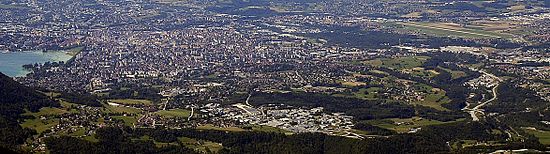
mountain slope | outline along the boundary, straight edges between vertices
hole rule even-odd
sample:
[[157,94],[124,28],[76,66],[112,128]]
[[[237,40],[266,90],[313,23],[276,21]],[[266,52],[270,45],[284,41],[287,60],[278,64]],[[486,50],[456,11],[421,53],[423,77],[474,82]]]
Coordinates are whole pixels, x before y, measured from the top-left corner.
[[23,128],[18,124],[18,120],[22,119],[21,114],[25,112],[25,109],[31,111],[38,111],[40,108],[48,106],[54,107],[55,106],[61,106],[58,102],[53,101],[49,99],[44,95],[30,88],[24,86],[15,81],[11,78],[5,75],[0,72],[0,147],[3,148],[17,149],[17,145],[24,143],[26,139],[36,133],[35,131]]

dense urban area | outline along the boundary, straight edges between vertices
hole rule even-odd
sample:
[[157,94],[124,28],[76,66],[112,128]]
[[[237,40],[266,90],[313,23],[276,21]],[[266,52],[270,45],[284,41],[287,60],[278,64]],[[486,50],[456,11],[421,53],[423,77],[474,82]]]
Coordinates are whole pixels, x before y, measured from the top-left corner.
[[17,77],[0,74],[0,149],[20,153],[316,153],[476,153],[523,152],[544,153],[550,150],[550,1],[530,0],[519,1],[381,0],[79,0],[0,0],[0,56],[25,52],[62,52],[71,56],[70,60],[26,64],[21,67],[31,72]]

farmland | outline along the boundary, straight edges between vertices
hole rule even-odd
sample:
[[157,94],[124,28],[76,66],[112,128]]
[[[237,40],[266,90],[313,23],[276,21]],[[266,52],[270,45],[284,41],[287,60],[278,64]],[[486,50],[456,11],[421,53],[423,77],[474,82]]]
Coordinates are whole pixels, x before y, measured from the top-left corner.
[[482,38],[498,38],[511,39],[515,37],[510,34],[491,31],[486,30],[469,28],[461,26],[456,24],[450,23],[440,23],[418,22],[404,22],[402,23],[397,23],[398,25],[402,25],[404,30],[415,31],[420,33],[442,37],[447,37],[452,36],[450,37],[467,38],[475,38],[473,39]]
[[174,117],[185,118],[189,117],[191,113],[191,111],[183,109],[175,109],[171,110],[162,110],[154,113],[159,115],[161,115],[160,116],[172,118]]

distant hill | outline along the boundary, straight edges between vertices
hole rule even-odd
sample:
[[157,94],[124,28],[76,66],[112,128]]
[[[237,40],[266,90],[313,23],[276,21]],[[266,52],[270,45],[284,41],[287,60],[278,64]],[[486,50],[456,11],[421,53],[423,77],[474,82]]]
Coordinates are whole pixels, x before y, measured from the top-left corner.
[[12,118],[17,119],[18,115],[24,112],[24,109],[35,112],[39,110],[40,108],[49,106],[52,107],[57,107],[61,105],[58,102],[48,99],[48,97],[40,93],[13,80],[11,77],[7,76],[0,72],[0,114],[5,118],[13,120]]
[[38,111],[40,108],[48,106],[55,107],[60,105],[59,103],[49,99],[44,95],[15,81],[9,77],[0,72],[0,149],[8,148],[18,150],[17,145],[24,143],[26,139],[37,132],[26,128],[22,128],[17,121],[22,119],[21,114],[25,112],[25,109],[32,111]]

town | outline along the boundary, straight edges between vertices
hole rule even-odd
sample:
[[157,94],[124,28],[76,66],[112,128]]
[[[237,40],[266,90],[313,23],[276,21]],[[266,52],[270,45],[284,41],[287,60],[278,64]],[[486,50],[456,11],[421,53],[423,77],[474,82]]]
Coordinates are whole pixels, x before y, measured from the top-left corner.
[[[243,1],[225,2],[206,0],[173,1],[167,0],[90,1],[46,0],[45,2],[25,1],[4,2],[0,3],[0,55],[24,52],[62,52],[72,56],[70,60],[27,64],[23,67],[31,73],[13,78],[18,82],[33,88],[59,103],[62,107],[45,107],[36,112],[25,111],[21,126],[35,130],[38,134],[24,144],[35,152],[47,152],[46,138],[60,136],[70,136],[96,143],[95,131],[107,127],[184,130],[189,129],[240,132],[256,131],[289,134],[316,133],[362,140],[374,138],[388,138],[397,134],[418,134],[430,126],[467,122],[490,122],[493,135],[507,134],[502,140],[508,141],[525,140],[532,135],[550,134],[550,127],[543,115],[550,100],[550,53],[548,49],[550,9],[542,2],[468,2],[387,1],[305,2],[262,1],[255,5]],[[469,144],[467,138],[447,141],[448,149],[460,149],[485,144],[499,145],[502,143],[488,139]],[[521,115],[536,112],[542,116],[527,125],[516,125],[507,119],[522,119]]]

